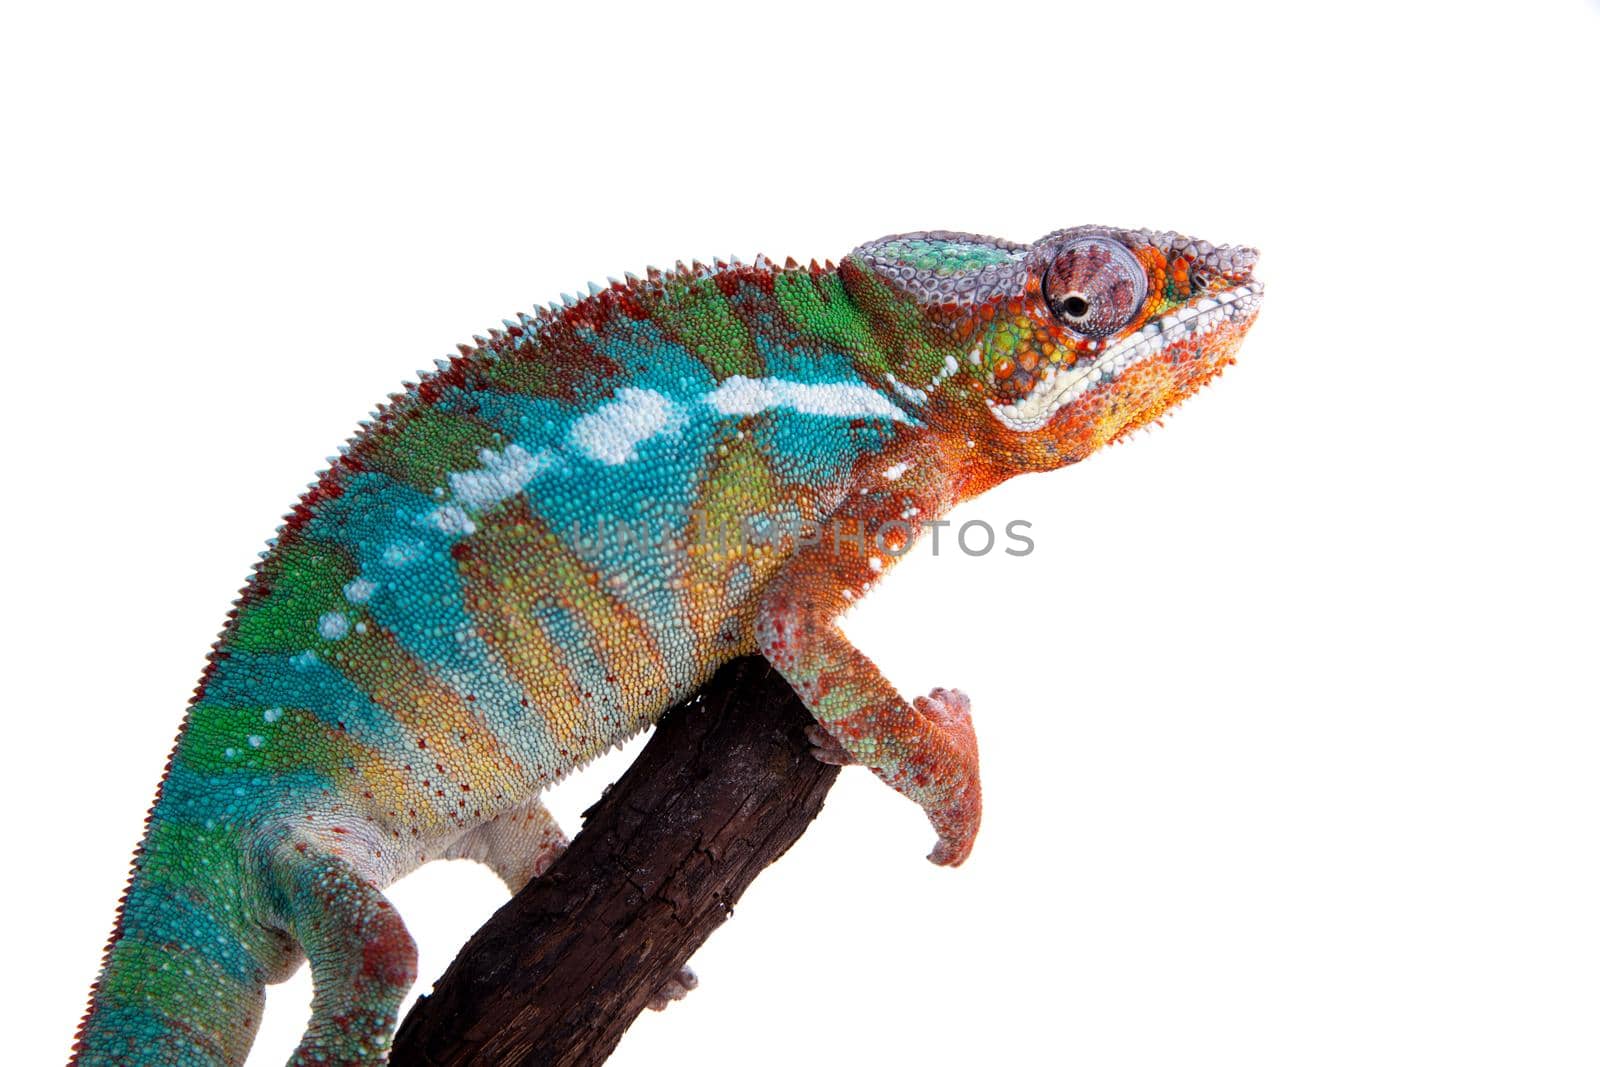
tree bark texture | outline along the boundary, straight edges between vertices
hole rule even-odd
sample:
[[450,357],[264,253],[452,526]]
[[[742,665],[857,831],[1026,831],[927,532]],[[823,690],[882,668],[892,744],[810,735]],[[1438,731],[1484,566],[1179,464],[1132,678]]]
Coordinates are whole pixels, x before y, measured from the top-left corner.
[[691,699],[666,713],[638,759],[584,816],[584,827],[557,861],[496,913],[470,940],[428,996],[418,1001],[398,1030],[390,1062],[397,1067],[460,1065],[589,1065],[603,1063],[637,1015],[726,917],[751,881],[790,847],[818,812],[839,770],[814,759],[803,730],[813,720],[788,685],[758,657],[730,662]]

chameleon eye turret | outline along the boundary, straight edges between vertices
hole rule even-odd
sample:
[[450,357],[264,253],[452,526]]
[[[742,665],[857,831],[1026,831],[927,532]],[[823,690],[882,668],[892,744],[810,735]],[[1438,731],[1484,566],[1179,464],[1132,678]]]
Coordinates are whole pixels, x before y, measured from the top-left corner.
[[1098,448],[1158,419],[1227,366],[1259,306],[1262,287],[1250,276],[1256,257],[1252,249],[1213,245],[1176,234],[1089,226],[1050,234],[1031,245],[1014,293],[997,293],[980,313],[992,324],[983,333],[978,363],[988,375],[978,385],[989,399],[989,411],[1002,431],[995,448],[1009,451],[1020,465],[1029,456],[1037,469],[1080,460]]
[[1055,250],[1046,269],[1043,287],[1046,302],[1064,326],[1082,337],[1101,338],[1123,328],[1144,305],[1147,289],[1146,269],[1123,244],[1110,238],[1090,236],[1069,241]]

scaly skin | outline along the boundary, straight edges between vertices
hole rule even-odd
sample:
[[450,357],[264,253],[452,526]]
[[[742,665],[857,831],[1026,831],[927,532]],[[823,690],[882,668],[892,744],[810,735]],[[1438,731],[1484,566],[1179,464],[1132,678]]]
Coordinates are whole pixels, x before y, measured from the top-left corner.
[[787,677],[815,715],[818,758],[862,764],[924,808],[938,835],[933,861],[959,865],[971,850],[981,811],[976,743],[964,695],[944,689],[908,704],[840,631],[836,620],[913,542],[925,523],[1015,474],[1063,467],[1157,418],[1229,364],[1260,303],[1252,253],[1165,234],[1080,226],[1025,245],[955,233],[908,234],[863,245],[836,267],[715,264],[623,281],[496,330],[397,396],[345,447],[287,518],[214,647],[161,787],[75,1051],[74,1064],[239,1064],[259,1022],[264,988],[310,958],[315,1014],[293,1063],[381,1062],[401,999],[415,977],[415,948],[381,888],[428,859],[465,856],[487,862],[514,890],[545,868],[565,842],[538,795],[568,771],[641,730],[731,657],[759,650]]

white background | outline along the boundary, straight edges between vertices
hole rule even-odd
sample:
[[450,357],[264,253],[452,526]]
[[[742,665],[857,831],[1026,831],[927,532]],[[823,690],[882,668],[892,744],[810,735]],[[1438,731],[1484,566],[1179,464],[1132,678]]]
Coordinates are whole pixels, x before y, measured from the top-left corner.
[[[37,5],[4,15],[3,268],[5,791],[4,963],[7,1063],[64,1060],[148,803],[203,657],[258,548],[311,474],[375,401],[458,340],[595,277],[719,253],[832,257],[886,232],[952,227],[1024,240],[1078,222],[1145,225],[1261,247],[1269,297],[1237,367],[1160,429],[1068,471],[1020,479],[965,509],[962,517],[1033,520],[1039,549],[1026,560],[914,554],[848,626],[905,693],[954,683],[973,694],[984,758],[987,819],[971,862],[953,872],[923,862],[932,834],[918,812],[860,770],[845,773],[819,820],[696,958],[703,988],[629,1033],[613,1062],[1224,1064],[1592,1064],[1600,1059],[1600,727],[1595,687],[1597,240],[1594,164],[1600,12],[1594,4],[924,4],[892,11],[861,2],[699,9],[685,4],[506,7]],[[425,985],[504,895],[487,871],[437,863],[392,890],[421,946]],[[304,1022],[310,988],[304,972],[273,993],[253,1064],[281,1064]],[[623,764],[611,760],[557,792],[567,826]]]

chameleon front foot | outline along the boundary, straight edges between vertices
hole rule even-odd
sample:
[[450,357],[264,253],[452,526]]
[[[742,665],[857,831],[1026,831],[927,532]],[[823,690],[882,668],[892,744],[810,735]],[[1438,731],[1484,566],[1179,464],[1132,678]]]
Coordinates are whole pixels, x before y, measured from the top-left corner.
[[976,738],[971,716],[971,699],[960,690],[936,687],[926,696],[914,698],[913,705],[916,711],[936,724],[940,729],[949,734],[962,750],[971,752],[976,763]]
[[647,1005],[650,1010],[663,1011],[673,1001],[681,1000],[698,985],[698,978],[691,968],[684,966],[656,992]]
[[[929,695],[913,700],[897,724],[876,737],[847,720],[836,723],[832,730],[816,722],[805,728],[813,757],[824,763],[843,766],[865,762],[903,794],[916,801],[924,810],[940,838],[928,858],[938,865],[955,866],[963,862],[971,851],[981,820],[981,795],[976,734],[972,723],[969,698],[957,689],[935,688]],[[869,735],[873,743],[863,758],[852,753],[850,745],[860,746]],[[874,761],[871,753],[885,756],[881,764]]]
[[981,795],[976,734],[972,723],[970,699],[958,689],[935,688],[930,694],[912,701],[913,710],[942,740],[943,744],[922,746],[910,761],[907,769],[913,782],[922,787],[926,796],[924,807],[939,839],[927,859],[938,865],[958,866],[969,856],[981,822]]

